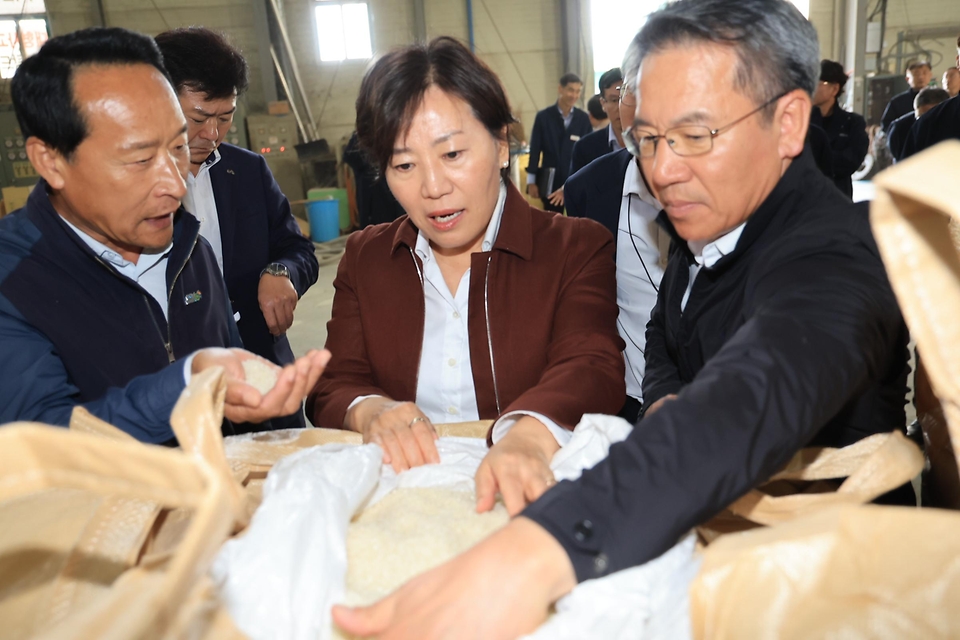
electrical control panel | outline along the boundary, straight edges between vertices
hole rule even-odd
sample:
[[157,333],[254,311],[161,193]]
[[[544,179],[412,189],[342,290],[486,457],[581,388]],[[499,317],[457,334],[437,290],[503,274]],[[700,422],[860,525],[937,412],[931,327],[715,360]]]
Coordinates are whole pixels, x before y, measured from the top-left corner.
[[12,105],[6,104],[0,104],[0,187],[27,187],[35,185],[39,181],[39,176],[34,169],[27,156],[25,146],[25,140],[17,121]]
[[297,159],[297,153],[295,147],[300,141],[295,116],[291,114],[279,115],[249,115],[246,119],[250,150],[267,158],[278,157]]

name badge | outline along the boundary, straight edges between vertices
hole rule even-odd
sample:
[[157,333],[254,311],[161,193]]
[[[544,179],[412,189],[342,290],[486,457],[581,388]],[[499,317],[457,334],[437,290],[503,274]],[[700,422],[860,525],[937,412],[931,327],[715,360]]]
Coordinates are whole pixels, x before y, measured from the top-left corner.
[[571,140],[576,142],[580,140],[580,136],[572,134],[571,133],[570,138]]

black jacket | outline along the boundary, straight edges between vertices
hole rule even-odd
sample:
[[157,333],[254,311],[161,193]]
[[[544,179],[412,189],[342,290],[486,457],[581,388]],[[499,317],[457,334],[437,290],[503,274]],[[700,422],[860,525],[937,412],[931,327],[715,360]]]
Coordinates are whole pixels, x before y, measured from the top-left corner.
[[734,251],[698,275],[684,312],[679,311],[692,257],[684,242],[674,242],[657,303],[648,326],[644,399],[649,404],[670,393],[680,394],[654,414],[644,417],[626,440],[611,447],[607,458],[573,482],[561,482],[523,512],[548,530],[564,546],[581,581],[647,562],[667,550],[695,525],[704,522],[769,477],[805,445],[844,446],[874,433],[903,428],[907,367],[907,332],[870,230],[866,207],[845,200],[806,153],[792,163],[772,193],[749,219]]
[[624,181],[627,165],[634,159],[627,149],[622,149],[615,152],[602,156],[571,176],[565,186],[564,193],[565,205],[568,216],[590,218],[599,222],[610,231],[616,244],[618,237],[618,229]]
[[851,176],[861,165],[869,147],[869,137],[866,131],[866,123],[861,115],[845,111],[836,104],[830,116],[825,118],[820,118],[820,124],[829,138],[832,161],[833,180],[840,191],[852,198],[852,183]]
[[572,152],[572,156],[571,165],[568,176],[571,176],[594,160],[604,155],[612,152],[609,139],[610,131],[610,125],[592,132],[585,136],[575,143]]
[[881,120],[882,129],[889,135],[890,127],[895,120],[914,109],[914,100],[919,91],[910,88],[905,91],[891,98],[882,115]]
[[[589,117],[585,112],[575,107],[572,108],[572,119],[569,128],[565,128],[562,116],[556,104],[537,112],[531,135],[529,161],[527,172],[536,176],[541,167],[552,167],[556,169],[553,184],[554,191],[563,186],[569,174],[574,144],[580,139],[588,135],[592,130]],[[540,193],[541,198],[544,199],[550,194]]]
[[229,144],[219,145],[221,160],[210,169],[210,178],[216,204],[223,250],[223,274],[234,310],[240,313],[238,328],[245,348],[279,365],[293,363],[294,356],[285,335],[275,337],[270,334],[259,306],[258,287],[262,270],[271,262],[280,262],[289,268],[291,282],[300,297],[316,282],[319,268],[313,243],[303,236],[291,212],[289,203],[274,179],[262,156]]
[[936,106],[922,116],[911,129],[904,144],[902,159],[905,159],[921,151],[942,141],[950,139],[960,139],[960,96],[950,99]]
[[887,139],[887,144],[891,154],[895,161],[900,161],[903,157],[903,153],[905,144],[910,131],[916,121],[915,113],[912,111],[896,119],[891,125]]

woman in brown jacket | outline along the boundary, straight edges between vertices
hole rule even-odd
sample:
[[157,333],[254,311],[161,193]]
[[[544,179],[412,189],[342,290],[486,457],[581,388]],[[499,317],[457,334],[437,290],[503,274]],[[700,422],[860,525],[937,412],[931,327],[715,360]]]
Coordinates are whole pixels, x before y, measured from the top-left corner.
[[507,130],[513,119],[497,75],[461,44],[447,37],[395,51],[381,58],[365,75],[357,102],[357,136],[407,215],[392,223],[370,227],[350,237],[338,271],[327,345],[334,355],[307,402],[307,414],[317,426],[351,429],[384,447],[384,460],[399,470],[438,460],[433,423],[496,419],[488,439],[494,444],[477,473],[478,511],[490,509],[499,490],[511,515],[539,496],[554,481],[548,463],[584,413],[617,413],[625,398],[622,342],[616,330],[617,307],[613,242],[608,231],[592,220],[566,218],[532,208],[506,178],[509,165]]

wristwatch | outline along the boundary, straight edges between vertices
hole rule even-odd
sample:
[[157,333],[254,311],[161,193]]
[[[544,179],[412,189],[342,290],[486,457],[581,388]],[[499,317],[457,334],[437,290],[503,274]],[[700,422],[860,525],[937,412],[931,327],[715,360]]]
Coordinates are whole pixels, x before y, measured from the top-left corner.
[[261,271],[260,276],[261,277],[265,274],[290,278],[290,273],[288,268],[283,264],[278,262],[274,262],[269,264]]

